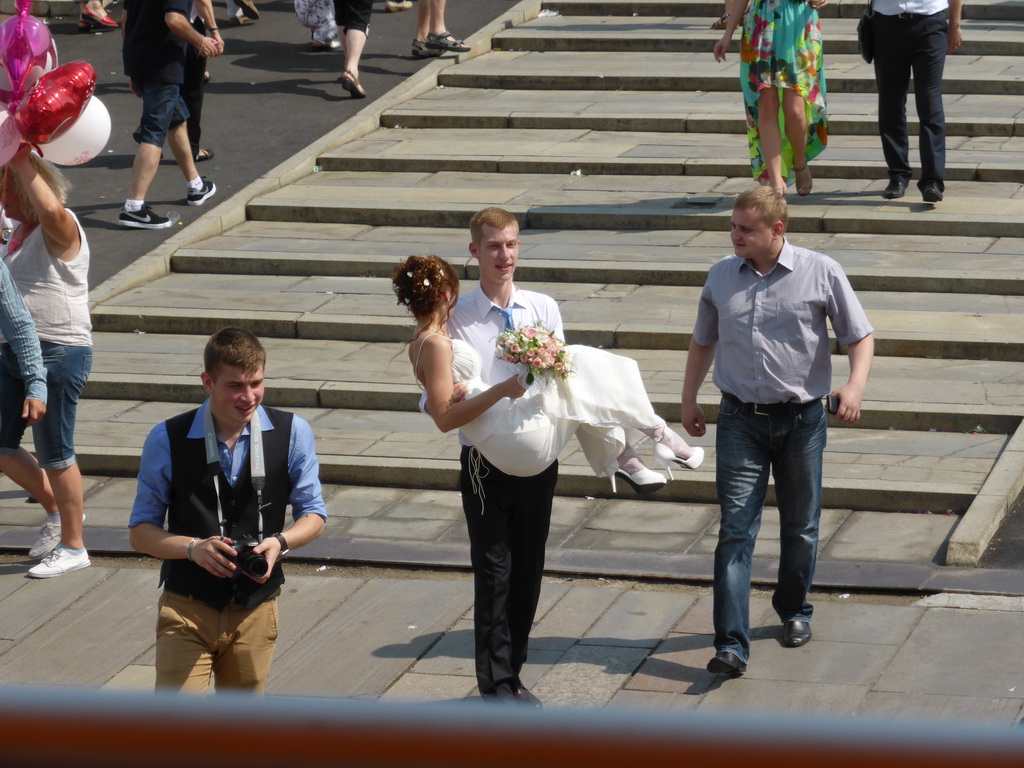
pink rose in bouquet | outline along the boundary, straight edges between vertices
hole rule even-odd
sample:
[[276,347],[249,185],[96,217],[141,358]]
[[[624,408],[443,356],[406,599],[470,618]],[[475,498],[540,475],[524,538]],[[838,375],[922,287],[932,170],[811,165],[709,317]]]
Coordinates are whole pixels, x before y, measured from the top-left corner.
[[537,375],[550,375],[565,380],[572,372],[569,357],[563,343],[548,330],[538,325],[505,331],[497,339],[496,356],[509,362],[526,364],[529,370],[526,379],[528,385],[533,383]]

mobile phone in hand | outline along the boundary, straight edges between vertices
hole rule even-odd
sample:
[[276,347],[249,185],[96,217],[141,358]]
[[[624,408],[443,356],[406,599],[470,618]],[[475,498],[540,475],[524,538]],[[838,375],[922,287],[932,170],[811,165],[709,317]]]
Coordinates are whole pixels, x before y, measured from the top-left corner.
[[838,409],[839,405],[839,399],[837,395],[833,395],[829,394],[826,399],[826,408],[828,413],[833,415],[837,414]]

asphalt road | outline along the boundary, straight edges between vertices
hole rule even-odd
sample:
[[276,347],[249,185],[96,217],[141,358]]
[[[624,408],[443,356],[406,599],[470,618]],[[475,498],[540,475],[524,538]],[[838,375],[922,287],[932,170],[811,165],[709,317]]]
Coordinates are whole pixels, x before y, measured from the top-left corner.
[[[297,22],[292,1],[257,2],[262,20],[243,27],[219,20],[226,53],[210,62],[211,81],[207,86],[203,115],[203,147],[214,150],[216,157],[197,166],[200,173],[216,182],[218,193],[207,206],[238,191],[384,94],[429,61],[413,59],[408,52],[415,32],[416,8],[400,13],[386,13],[383,0],[375,0],[369,36],[361,64],[361,81],[369,96],[364,100],[352,100],[336,81],[344,62],[340,52],[314,52],[309,47],[310,33]],[[112,133],[104,152],[88,164],[64,169],[74,185],[69,203],[85,227],[92,251],[90,285],[98,285],[173,234],[178,228],[152,231],[120,229],[116,218],[126,196],[136,145],[131,135],[137,125],[142,103],[131,94],[121,64],[121,40],[119,32],[80,34],[74,17],[49,19],[60,63],[83,60],[92,64],[98,74],[97,94],[111,114]],[[161,214],[176,210],[181,217],[178,227],[188,225],[206,209],[185,205],[185,184],[167,149],[165,159],[146,199]],[[468,36],[514,5],[508,0],[449,0],[446,15],[449,28],[460,39]],[[117,19],[122,6],[115,4],[107,9]],[[214,2],[219,19],[224,15],[223,2]]]

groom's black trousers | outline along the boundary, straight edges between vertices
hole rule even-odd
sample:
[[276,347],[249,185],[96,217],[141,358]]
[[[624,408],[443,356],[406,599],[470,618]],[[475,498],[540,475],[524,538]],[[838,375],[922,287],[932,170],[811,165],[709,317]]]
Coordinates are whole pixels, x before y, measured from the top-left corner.
[[[473,450],[479,458],[478,473],[471,469],[470,448],[462,447],[460,487],[470,542],[475,588],[474,624],[475,628],[475,657],[478,686],[481,696],[508,695],[521,685],[519,674],[526,660],[529,636],[538,604],[554,493],[558,475],[558,461],[539,474],[531,477],[514,477],[501,472]],[[483,495],[474,489],[473,474],[478,476]]]

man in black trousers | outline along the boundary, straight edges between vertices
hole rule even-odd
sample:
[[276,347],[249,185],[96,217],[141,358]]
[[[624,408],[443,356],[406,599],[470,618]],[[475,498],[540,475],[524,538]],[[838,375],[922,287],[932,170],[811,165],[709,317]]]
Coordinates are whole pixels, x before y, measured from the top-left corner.
[[913,173],[908,159],[909,147],[906,102],[911,76],[914,82],[916,107],[920,123],[919,144],[922,168],[918,186],[925,202],[934,203],[942,201],[944,192],[945,155],[945,123],[942,99],[942,80],[946,54],[955,52],[963,40],[960,27],[962,0],[873,0],[872,30],[874,41],[874,65],[878,97],[878,121],[884,156],[888,167],[889,183],[882,195],[885,199],[902,198]]
[[[493,466],[460,434],[462,447],[460,485],[470,541],[475,589],[474,618],[477,685],[483,699],[540,706],[540,701],[524,687],[519,676],[527,657],[528,640],[539,598],[553,498],[558,476],[557,460],[539,474],[529,477],[509,476]],[[519,250],[519,225],[513,215],[499,208],[487,208],[475,214],[471,222],[471,254],[479,261],[479,286],[460,297],[446,325],[451,336],[470,343],[482,359],[481,379],[490,385],[507,377],[516,370],[495,357],[496,337],[508,328],[540,324],[560,338],[564,337],[561,317],[556,302],[546,295],[519,289],[512,283]]]

